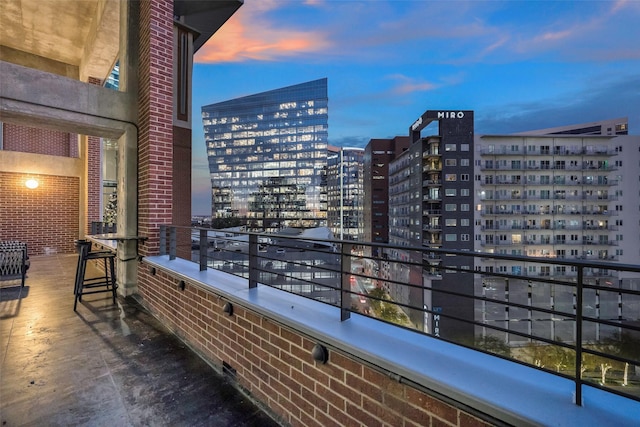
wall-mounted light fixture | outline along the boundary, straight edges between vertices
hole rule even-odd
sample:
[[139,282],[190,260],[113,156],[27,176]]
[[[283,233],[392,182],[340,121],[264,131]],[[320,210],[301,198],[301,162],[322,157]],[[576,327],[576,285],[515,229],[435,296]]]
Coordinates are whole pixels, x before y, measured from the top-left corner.
[[233,305],[229,302],[227,302],[223,307],[223,311],[228,315],[230,316],[233,315]]
[[328,351],[325,347],[320,344],[316,344],[313,348],[311,353],[314,360],[318,362],[323,364],[327,363],[329,356]]
[[39,182],[35,179],[33,178],[31,178],[27,180],[26,179],[25,186],[30,189],[35,189],[39,186]]

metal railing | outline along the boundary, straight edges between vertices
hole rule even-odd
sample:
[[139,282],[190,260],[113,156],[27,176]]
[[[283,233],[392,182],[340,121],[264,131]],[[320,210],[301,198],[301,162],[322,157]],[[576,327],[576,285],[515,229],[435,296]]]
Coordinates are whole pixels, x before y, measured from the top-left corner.
[[[236,231],[170,226],[160,226],[160,253],[174,260],[179,252],[191,254],[191,261],[198,263],[201,270],[213,268],[246,278],[250,288],[265,285],[339,307],[342,321],[357,313],[494,355],[538,368],[575,381],[575,403],[581,405],[582,387],[588,385],[640,401],[640,265],[626,265],[603,261],[532,257],[449,250],[426,247],[412,247],[298,237],[285,234],[262,234]],[[190,241],[190,247],[179,247]]]

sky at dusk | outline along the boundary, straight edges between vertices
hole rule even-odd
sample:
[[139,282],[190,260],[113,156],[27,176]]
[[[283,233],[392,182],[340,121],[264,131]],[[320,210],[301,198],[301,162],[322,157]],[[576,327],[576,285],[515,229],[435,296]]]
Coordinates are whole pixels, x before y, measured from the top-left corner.
[[371,138],[387,138],[408,134],[408,127],[426,110],[475,110],[475,134],[510,133],[628,116],[631,134],[640,135],[640,1],[439,1],[417,0],[246,0],[236,14],[196,53],[193,77],[193,176],[192,211],[194,215],[210,215],[210,182],[201,116],[201,106],[327,77],[328,81],[329,115],[329,145],[364,147]]

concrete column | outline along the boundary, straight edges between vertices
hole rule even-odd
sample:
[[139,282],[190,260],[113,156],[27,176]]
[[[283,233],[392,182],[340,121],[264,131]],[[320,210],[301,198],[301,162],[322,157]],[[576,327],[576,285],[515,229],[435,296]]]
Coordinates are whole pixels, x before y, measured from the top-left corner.
[[[118,139],[117,201],[117,234],[121,236],[138,236],[138,129],[133,125],[127,125],[124,132]],[[136,70],[139,64],[138,51],[138,33],[137,28],[139,24],[138,3],[129,1],[120,3],[120,34],[119,67],[120,72],[119,91],[134,95],[131,99],[137,99],[138,82]],[[138,242],[134,240],[125,240],[118,242],[117,253],[117,282],[119,286],[118,292],[125,296],[137,293],[137,274]],[[132,111],[138,110],[133,107]]]
[[[129,126],[125,132],[118,140],[118,173],[117,198],[118,202],[117,209],[117,234],[121,236],[136,236],[138,219],[137,212],[137,197],[138,193],[137,174],[137,150],[138,136],[135,127]],[[126,296],[137,292],[137,265],[138,249],[136,240],[124,240],[117,243],[117,282],[119,286],[119,294]]]

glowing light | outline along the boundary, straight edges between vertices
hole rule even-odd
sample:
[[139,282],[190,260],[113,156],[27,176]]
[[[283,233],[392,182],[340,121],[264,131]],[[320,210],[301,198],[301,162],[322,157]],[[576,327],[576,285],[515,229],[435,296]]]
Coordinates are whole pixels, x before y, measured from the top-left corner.
[[30,189],[35,189],[39,186],[39,182],[35,179],[31,178],[25,182],[25,186]]

